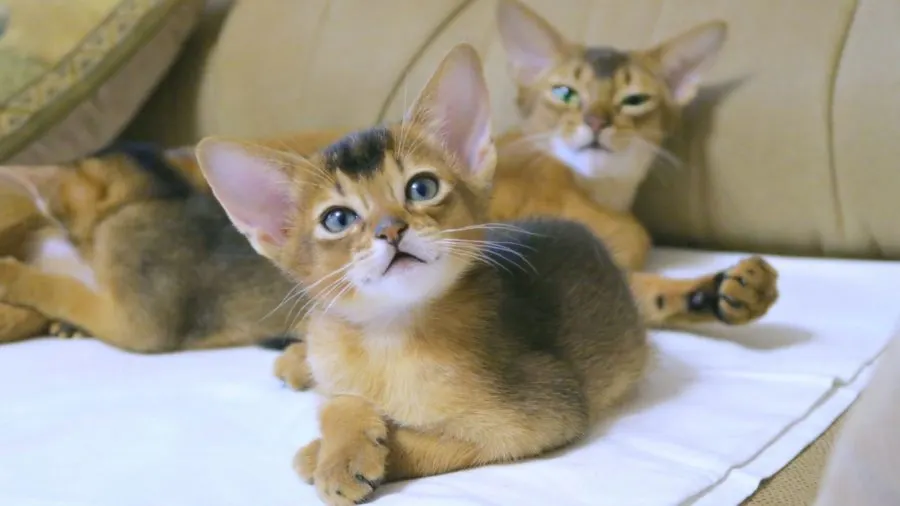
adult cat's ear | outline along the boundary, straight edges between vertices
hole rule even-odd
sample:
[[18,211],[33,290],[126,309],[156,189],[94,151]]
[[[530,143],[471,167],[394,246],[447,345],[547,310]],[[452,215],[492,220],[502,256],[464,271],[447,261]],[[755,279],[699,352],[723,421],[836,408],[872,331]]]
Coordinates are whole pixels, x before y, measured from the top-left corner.
[[29,195],[36,208],[47,218],[56,219],[51,213],[50,199],[53,199],[61,182],[62,172],[66,168],[56,165],[46,165],[42,166],[0,166],[0,184],[9,185],[16,187]]
[[491,184],[496,163],[496,150],[491,135],[491,113],[488,91],[480,58],[473,47],[467,44],[459,44],[448,52],[411,107],[404,122],[418,126],[445,148],[464,172],[463,176],[469,181],[486,189]]
[[257,146],[215,138],[205,138],[196,146],[196,154],[202,172],[214,195],[226,212],[235,227],[246,236],[256,251],[265,256],[273,257],[273,249],[282,246],[286,238],[286,228],[295,207],[290,185],[291,181],[286,171],[289,162],[285,154]]
[[698,91],[703,75],[713,63],[727,37],[727,24],[723,21],[712,21],[693,28],[660,44],[649,53],[659,61],[665,79],[677,104],[682,106],[694,99]]
[[497,12],[497,21],[502,44],[506,52],[514,79],[522,86],[530,86],[544,73],[557,64],[566,54],[568,44],[563,36],[541,16],[518,0],[499,0]]

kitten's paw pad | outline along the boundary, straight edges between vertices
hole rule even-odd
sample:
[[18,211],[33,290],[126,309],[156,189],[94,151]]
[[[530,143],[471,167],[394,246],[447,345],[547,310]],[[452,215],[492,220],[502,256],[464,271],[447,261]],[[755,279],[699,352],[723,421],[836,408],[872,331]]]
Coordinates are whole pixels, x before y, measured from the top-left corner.
[[719,320],[730,325],[738,325],[748,323],[765,315],[778,298],[777,280],[778,272],[760,256],[752,256],[743,260],[731,268],[717,274],[713,281],[714,294],[702,291],[695,292],[691,297],[691,308],[708,307]]
[[59,321],[55,321],[50,324],[49,333],[52,336],[65,339],[82,338],[88,337],[88,334],[78,327],[67,322]]
[[281,355],[276,360],[274,364],[274,375],[291,388],[295,390],[308,390],[312,385],[313,381],[311,371],[307,361],[307,352],[305,343],[296,343],[287,347]]
[[327,441],[321,443],[315,470],[313,474],[313,481],[320,497],[328,506],[348,506],[352,504],[359,504],[371,499],[373,492],[384,481],[388,451],[383,442],[383,438],[372,439],[369,434],[361,434],[355,439],[341,441],[339,446],[330,447]]
[[314,474],[317,467],[321,445],[321,439],[316,439],[298,451],[294,458],[293,466],[298,475],[306,482],[310,484],[314,484]]

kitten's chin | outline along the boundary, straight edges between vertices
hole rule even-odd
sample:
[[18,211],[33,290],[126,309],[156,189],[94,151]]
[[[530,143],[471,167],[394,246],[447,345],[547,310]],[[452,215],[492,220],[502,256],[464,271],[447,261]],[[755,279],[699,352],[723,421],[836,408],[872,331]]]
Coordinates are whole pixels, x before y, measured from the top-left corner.
[[381,320],[403,315],[445,294],[459,278],[468,266],[468,261],[447,255],[443,255],[430,262],[408,258],[401,258],[394,260],[381,276],[365,279],[354,283],[355,297],[341,304],[341,311],[344,317],[361,323]]

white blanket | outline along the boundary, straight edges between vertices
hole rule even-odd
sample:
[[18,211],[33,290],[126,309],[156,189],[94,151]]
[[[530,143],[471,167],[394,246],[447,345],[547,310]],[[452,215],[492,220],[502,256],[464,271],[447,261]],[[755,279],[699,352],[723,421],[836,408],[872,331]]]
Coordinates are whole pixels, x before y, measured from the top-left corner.
[[[621,506],[695,504],[722,506],[738,504],[817,436],[852,402],[866,375],[860,373],[877,357],[891,336],[900,313],[900,263],[771,258],[781,273],[779,302],[760,323],[742,328],[707,327],[700,333],[654,332],[653,339],[661,352],[659,363],[644,383],[638,397],[586,442],[546,458],[511,465],[493,466],[382,487],[375,503],[380,506],[607,505]],[[14,506],[314,506],[317,502],[313,488],[299,481],[289,465],[295,450],[317,435],[315,395],[290,392],[270,375],[275,353],[255,348],[153,356],[128,355],[91,340],[62,341],[45,339],[0,347],[0,504]],[[659,249],[652,262],[663,271],[685,276],[731,265],[739,256]]]

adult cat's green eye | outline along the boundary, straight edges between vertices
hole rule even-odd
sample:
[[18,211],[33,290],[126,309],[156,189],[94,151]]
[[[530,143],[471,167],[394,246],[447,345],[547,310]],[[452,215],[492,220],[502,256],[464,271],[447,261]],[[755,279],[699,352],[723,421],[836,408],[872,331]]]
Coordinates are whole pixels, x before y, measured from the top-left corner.
[[622,99],[621,104],[624,106],[639,106],[644,104],[650,100],[650,96],[646,94],[640,93],[628,95]]
[[580,98],[578,92],[568,86],[558,85],[553,87],[551,91],[554,96],[562,102],[569,105],[576,105],[580,102]]
[[420,175],[412,178],[407,185],[406,190],[406,198],[411,201],[417,201],[419,202],[431,200],[437,196],[439,189],[439,183],[437,179],[430,175]]
[[322,215],[321,222],[322,226],[329,232],[334,233],[338,233],[343,231],[357,221],[358,215],[351,209],[344,207],[333,207],[328,210]]

